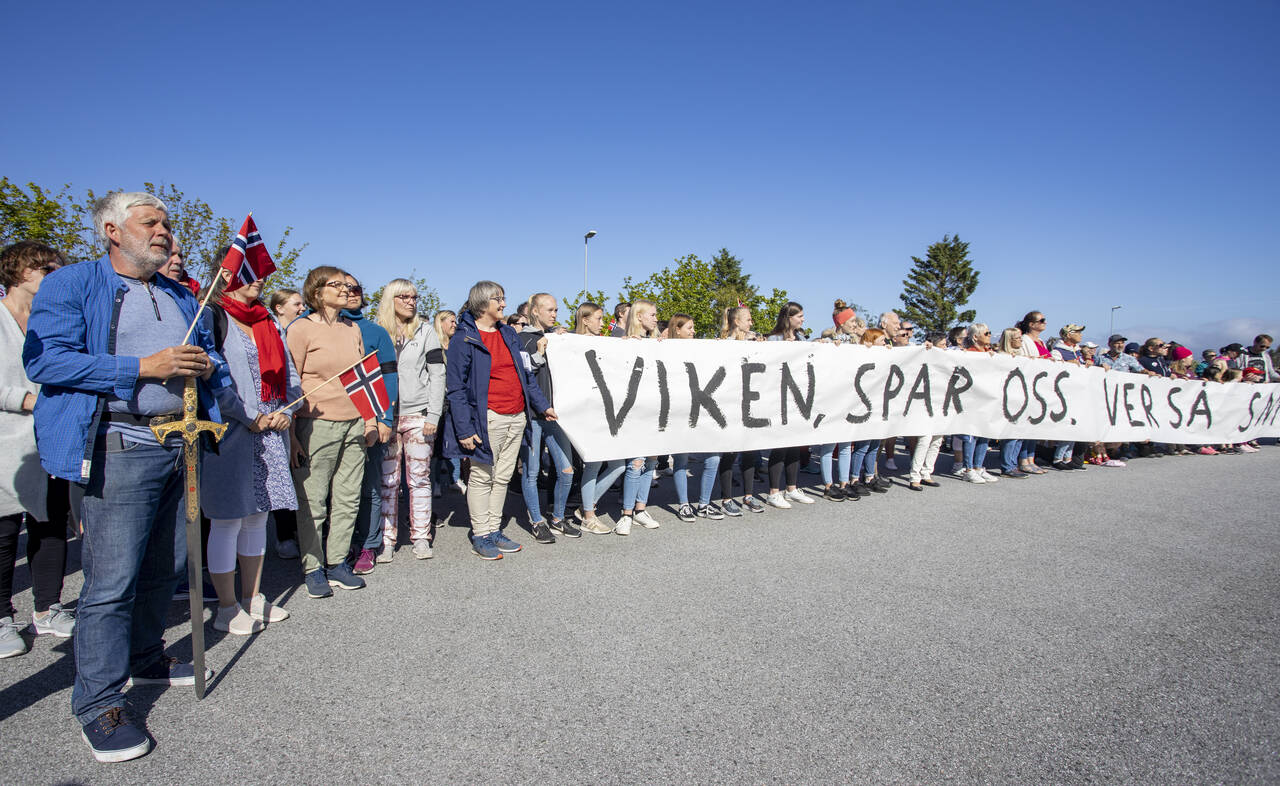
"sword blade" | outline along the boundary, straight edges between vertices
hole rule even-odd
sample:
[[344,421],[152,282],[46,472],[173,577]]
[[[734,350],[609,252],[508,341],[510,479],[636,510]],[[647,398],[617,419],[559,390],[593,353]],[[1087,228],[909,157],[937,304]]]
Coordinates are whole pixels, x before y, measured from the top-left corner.
[[202,536],[200,524],[198,493],[199,486],[198,471],[198,443],[187,443],[184,447],[186,462],[185,492],[187,552],[192,651],[195,676],[195,694],[198,700],[204,697],[206,689],[205,673],[204,612],[204,597],[202,573]]

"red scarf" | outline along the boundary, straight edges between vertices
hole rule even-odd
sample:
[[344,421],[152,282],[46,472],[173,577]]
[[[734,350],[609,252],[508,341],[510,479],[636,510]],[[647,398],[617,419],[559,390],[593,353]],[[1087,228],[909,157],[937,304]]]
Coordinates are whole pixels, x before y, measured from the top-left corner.
[[224,294],[219,301],[230,317],[252,327],[253,338],[258,350],[262,386],[261,398],[264,403],[284,399],[286,383],[286,363],[284,346],[275,323],[262,303],[257,301],[250,305]]

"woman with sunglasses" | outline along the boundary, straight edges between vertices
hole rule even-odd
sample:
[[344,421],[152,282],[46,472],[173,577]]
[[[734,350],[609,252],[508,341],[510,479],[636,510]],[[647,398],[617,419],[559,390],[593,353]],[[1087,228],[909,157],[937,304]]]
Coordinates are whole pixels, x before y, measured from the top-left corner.
[[291,452],[295,488],[299,506],[297,520],[304,581],[310,598],[331,597],[331,586],[352,590],[366,586],[346,563],[360,504],[366,449],[378,439],[377,425],[374,420],[364,421],[341,385],[326,381],[357,364],[365,353],[360,329],[341,313],[349,306],[349,286],[345,271],[333,266],[319,266],[308,273],[303,289],[304,300],[313,312],[294,321],[287,329],[286,342],[308,399],[295,414]]

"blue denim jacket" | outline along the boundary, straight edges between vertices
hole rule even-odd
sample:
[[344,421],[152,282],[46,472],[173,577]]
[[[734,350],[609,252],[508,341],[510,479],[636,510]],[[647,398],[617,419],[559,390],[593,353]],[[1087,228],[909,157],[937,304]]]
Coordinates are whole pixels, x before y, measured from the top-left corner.
[[[42,467],[52,475],[77,483],[88,482],[95,439],[107,394],[124,399],[132,398],[138,377],[140,358],[115,355],[115,339],[120,310],[126,288],[107,257],[66,266],[45,277],[34,299],[22,357],[28,377],[42,386],[34,412],[34,425]],[[192,337],[193,344],[204,349],[214,362],[214,371],[208,382],[198,380],[201,404],[210,420],[222,419],[213,393],[230,385],[224,361],[216,352],[209,320],[203,316]],[[157,274],[152,285],[172,297],[188,320],[194,319],[199,303],[186,287]]]

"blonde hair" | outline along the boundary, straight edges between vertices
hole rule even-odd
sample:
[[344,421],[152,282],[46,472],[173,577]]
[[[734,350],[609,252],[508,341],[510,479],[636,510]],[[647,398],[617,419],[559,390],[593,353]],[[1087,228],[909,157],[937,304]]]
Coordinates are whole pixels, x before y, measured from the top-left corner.
[[1015,337],[1021,337],[1022,333],[1020,329],[1016,327],[1003,329],[999,342],[998,347],[999,352],[1014,355],[1020,355],[1021,351],[1013,347],[1012,342]]
[[417,293],[415,285],[407,279],[397,278],[388,282],[384,287],[379,305],[377,322],[384,328],[394,341],[399,335],[411,339],[416,333],[421,323],[421,319],[415,304],[413,318],[406,323],[401,320],[397,314],[394,305],[394,301],[397,296],[409,293]]
[[580,335],[592,335],[587,331],[585,321],[599,312],[603,312],[604,309],[599,305],[592,302],[583,302],[576,308],[574,327],[574,333]]
[[740,311],[751,311],[745,306],[742,305],[725,308],[722,315],[720,334],[720,339],[727,339],[740,340],[744,339],[748,336],[745,331],[740,335],[734,325],[736,321],[736,317]]
[[652,310],[655,316],[657,312],[656,305],[650,301],[646,300],[636,300],[632,302],[627,321],[626,332],[626,337],[645,337],[652,338],[658,335],[656,328],[651,332],[647,332],[642,326],[638,317],[641,308],[646,308]]
[[453,317],[456,321],[456,313],[450,310],[442,310],[436,313],[433,322],[433,327],[436,333],[438,339],[443,349],[448,349],[449,341],[449,337],[445,336],[442,329],[442,322],[449,317]]

